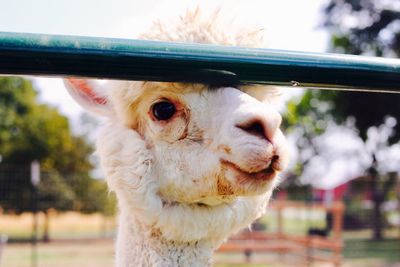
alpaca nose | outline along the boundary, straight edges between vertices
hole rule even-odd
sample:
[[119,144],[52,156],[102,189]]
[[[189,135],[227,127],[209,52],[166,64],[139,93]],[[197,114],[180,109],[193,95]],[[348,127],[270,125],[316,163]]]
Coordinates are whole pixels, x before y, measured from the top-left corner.
[[264,139],[270,142],[271,143],[273,143],[273,139],[275,135],[275,134],[279,128],[281,121],[281,119],[279,115],[271,119],[267,119],[259,117],[256,117],[250,118],[236,125],[236,127],[246,132],[251,135]]

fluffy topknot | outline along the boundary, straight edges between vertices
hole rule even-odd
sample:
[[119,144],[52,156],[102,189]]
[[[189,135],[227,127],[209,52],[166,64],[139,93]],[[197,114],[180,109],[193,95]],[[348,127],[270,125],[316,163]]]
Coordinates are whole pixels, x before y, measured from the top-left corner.
[[[239,28],[232,25],[232,21],[225,22],[221,17],[220,10],[218,9],[205,16],[199,7],[193,10],[187,10],[186,14],[175,21],[167,22],[155,21],[149,31],[140,35],[139,39],[171,42],[192,43],[235,46],[259,48],[264,46],[264,29],[259,29]],[[272,103],[276,102],[281,94],[280,90],[276,87],[264,85],[253,85],[249,86],[242,86],[239,88],[261,101]]]
[[261,29],[254,30],[244,29],[238,29],[229,25],[223,25],[221,18],[220,11],[216,10],[208,16],[204,16],[199,7],[193,10],[188,10],[184,16],[182,16],[176,21],[168,23],[159,21],[155,22],[149,31],[139,36],[140,39],[151,40],[175,42],[194,43],[224,45],[250,47],[262,47],[264,43],[263,40],[263,30]]

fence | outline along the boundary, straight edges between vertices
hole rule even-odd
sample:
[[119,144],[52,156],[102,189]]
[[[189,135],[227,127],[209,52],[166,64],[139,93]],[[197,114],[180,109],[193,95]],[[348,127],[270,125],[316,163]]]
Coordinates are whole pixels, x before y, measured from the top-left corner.
[[[230,257],[217,257],[220,262],[261,264],[277,262],[282,262],[292,265],[308,265],[316,263],[329,262],[335,266],[340,266],[343,262],[348,264],[349,260],[356,257],[367,258],[373,256],[379,259],[383,254],[390,255],[396,258],[395,262],[400,261],[400,251],[398,247],[400,240],[400,204],[399,196],[395,197],[396,188],[391,189],[391,196],[382,208],[383,220],[381,226],[385,241],[372,241],[374,222],[374,209],[370,192],[370,185],[366,177],[361,177],[349,183],[341,195],[337,195],[334,199],[321,197],[321,190],[310,188],[298,187],[291,185],[282,189],[277,193],[269,207],[266,216],[253,226],[251,231],[246,230],[233,237],[226,243],[222,245],[219,251],[224,254],[234,254]],[[241,253],[243,257],[238,257],[236,253]],[[399,178],[396,186],[400,186]]]
[[[11,242],[35,241],[37,237],[44,242],[52,239],[101,238],[113,236],[115,229],[109,225],[114,225],[115,199],[109,194],[104,181],[92,179],[85,176],[73,175],[64,176],[54,171],[41,171],[41,181],[35,187],[31,182],[30,166],[21,164],[0,164],[0,234],[6,234]],[[94,184],[99,190],[93,191],[90,187]],[[48,226],[51,222],[52,227]]]

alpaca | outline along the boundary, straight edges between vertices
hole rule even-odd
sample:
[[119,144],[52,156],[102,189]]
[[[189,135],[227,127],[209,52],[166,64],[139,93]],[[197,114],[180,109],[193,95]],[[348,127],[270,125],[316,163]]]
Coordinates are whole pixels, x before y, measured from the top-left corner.
[[[119,207],[119,222],[116,245],[116,266],[210,266],[212,262],[212,253],[231,234],[247,226],[264,213],[272,191],[278,181],[277,174],[285,168],[288,160],[287,145],[280,129],[281,117],[272,107],[270,102],[276,93],[273,89],[260,86],[244,86],[212,88],[204,84],[138,81],[114,81],[102,86],[89,80],[70,78],[65,80],[66,86],[75,100],[88,110],[108,118],[97,141],[97,149],[109,188],[116,193]],[[261,40],[256,32],[227,33],[216,26],[216,15],[204,20],[197,10],[187,14],[175,25],[163,26],[160,22],[142,38],[156,40],[247,46],[258,46]]]

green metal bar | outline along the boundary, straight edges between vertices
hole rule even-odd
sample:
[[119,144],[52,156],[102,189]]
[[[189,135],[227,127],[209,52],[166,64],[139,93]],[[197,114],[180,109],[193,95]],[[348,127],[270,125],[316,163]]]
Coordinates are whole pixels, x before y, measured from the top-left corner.
[[288,86],[300,86],[312,88],[324,88],[400,92],[400,60],[331,54],[308,53],[223,46],[158,42],[150,41],[71,36],[50,35],[0,32],[0,73],[7,74],[74,76],[116,79],[164,81],[196,82],[224,84],[243,83],[255,83]]

